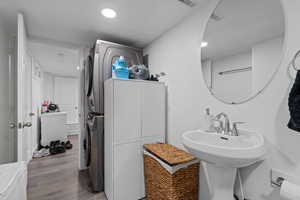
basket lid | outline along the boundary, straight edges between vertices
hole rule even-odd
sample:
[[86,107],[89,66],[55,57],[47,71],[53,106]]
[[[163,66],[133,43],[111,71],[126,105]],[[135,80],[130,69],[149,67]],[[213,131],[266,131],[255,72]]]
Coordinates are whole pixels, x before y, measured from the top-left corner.
[[198,159],[191,154],[172,145],[163,143],[161,144],[145,144],[144,147],[146,150],[154,155],[169,165],[172,166],[176,165],[181,164],[192,161]]

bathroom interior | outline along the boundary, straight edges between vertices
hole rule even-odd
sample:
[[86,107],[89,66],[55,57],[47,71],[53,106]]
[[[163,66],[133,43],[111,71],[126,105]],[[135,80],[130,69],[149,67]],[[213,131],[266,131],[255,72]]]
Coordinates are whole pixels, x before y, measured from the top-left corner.
[[288,0],[122,0],[56,0],[48,1],[26,0],[0,1],[0,120],[0,200],[97,200],[272,200],[300,200],[300,158],[299,154],[300,132],[300,103],[298,99],[300,92],[300,30],[298,25],[300,0]]

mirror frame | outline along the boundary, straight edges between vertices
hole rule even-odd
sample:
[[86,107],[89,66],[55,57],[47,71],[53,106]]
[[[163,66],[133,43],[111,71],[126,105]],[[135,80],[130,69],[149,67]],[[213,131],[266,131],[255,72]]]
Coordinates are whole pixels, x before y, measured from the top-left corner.
[[[202,59],[202,48],[200,48],[200,60],[201,74],[203,78],[203,82],[211,95],[218,100],[223,103],[229,105],[238,105],[246,103],[252,100],[264,92],[265,89],[271,84],[283,63],[283,60],[285,56],[287,47],[286,43],[287,37],[287,19],[284,5],[282,0],[278,0],[280,3],[282,8],[284,21],[284,32],[282,50],[280,61],[277,65],[276,69],[273,73],[271,77],[267,82],[264,87],[263,87],[258,91],[254,94],[244,100],[237,102],[229,102],[222,99],[216,95],[212,91],[207,84],[203,75],[203,71],[201,59]],[[204,29],[203,34],[202,36],[201,41],[202,43],[207,29],[210,18],[210,17],[215,11],[222,2],[227,0],[218,0],[218,1],[212,10],[207,17],[204,24]]]

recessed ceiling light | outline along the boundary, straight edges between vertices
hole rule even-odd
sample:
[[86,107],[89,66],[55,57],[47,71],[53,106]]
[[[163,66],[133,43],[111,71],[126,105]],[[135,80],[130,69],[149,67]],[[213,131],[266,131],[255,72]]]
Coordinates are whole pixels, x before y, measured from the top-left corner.
[[80,67],[78,65],[77,68],[78,72],[80,69]]
[[101,11],[103,16],[107,18],[110,18],[111,19],[116,17],[117,15],[116,11],[112,9],[108,8],[106,8]]
[[201,48],[207,47],[208,46],[208,42],[203,41],[202,43],[201,41]]

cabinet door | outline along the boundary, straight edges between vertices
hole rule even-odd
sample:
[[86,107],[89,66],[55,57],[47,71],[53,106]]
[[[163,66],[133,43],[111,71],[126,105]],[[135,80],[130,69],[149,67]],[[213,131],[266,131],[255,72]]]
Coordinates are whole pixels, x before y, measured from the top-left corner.
[[161,84],[155,84],[143,83],[141,89],[141,99],[142,121],[142,137],[163,136],[165,136],[166,112],[166,101],[165,86]]
[[115,162],[114,183],[115,187],[114,188],[115,200],[137,200],[142,198],[141,194],[142,188],[141,176],[142,178],[141,157],[142,157],[140,149],[141,149],[141,145],[139,141],[135,143],[131,143],[127,144],[116,145],[115,150]]
[[128,142],[140,138],[141,134],[140,112],[140,102],[139,85],[134,82],[118,80],[113,83],[115,84],[114,89],[114,116],[115,138],[114,143],[121,143]]

